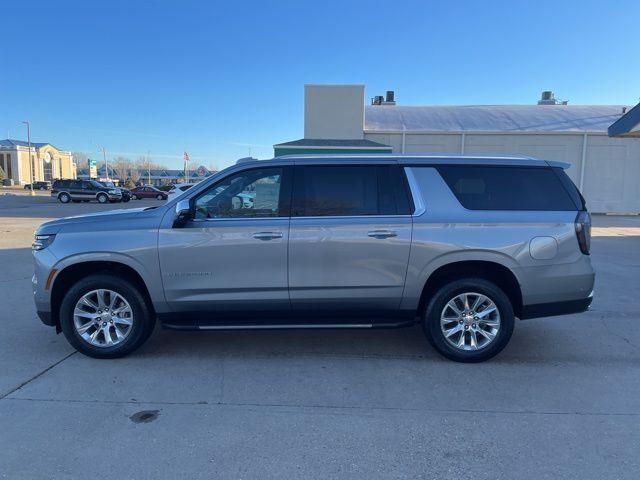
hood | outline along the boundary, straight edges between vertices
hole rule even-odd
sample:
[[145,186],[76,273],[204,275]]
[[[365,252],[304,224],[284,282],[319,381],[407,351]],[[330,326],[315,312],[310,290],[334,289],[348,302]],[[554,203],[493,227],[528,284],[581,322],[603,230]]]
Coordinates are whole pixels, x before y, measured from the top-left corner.
[[60,218],[55,220],[43,223],[37,229],[36,234],[57,234],[64,226],[73,224],[74,225],[92,223],[97,223],[119,221],[144,217],[155,216],[159,207],[144,207],[140,208],[113,210]]

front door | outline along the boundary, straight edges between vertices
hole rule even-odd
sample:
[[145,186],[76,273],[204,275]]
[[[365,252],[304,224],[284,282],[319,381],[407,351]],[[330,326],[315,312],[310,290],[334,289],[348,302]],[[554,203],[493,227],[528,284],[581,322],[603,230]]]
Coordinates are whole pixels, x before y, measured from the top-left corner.
[[254,324],[270,318],[271,323],[278,323],[290,313],[287,278],[287,246],[289,235],[290,184],[288,167],[248,169],[231,175],[216,183],[192,199],[193,219],[178,228],[161,229],[159,236],[159,256],[166,299],[175,312],[193,313],[200,326],[233,323]]
[[290,294],[293,310],[298,315],[324,317],[329,323],[372,323],[388,321],[389,317],[398,317],[405,281],[411,241],[412,225],[407,194],[400,169],[397,165],[382,164],[361,166],[323,165],[296,166],[289,248],[289,274]]

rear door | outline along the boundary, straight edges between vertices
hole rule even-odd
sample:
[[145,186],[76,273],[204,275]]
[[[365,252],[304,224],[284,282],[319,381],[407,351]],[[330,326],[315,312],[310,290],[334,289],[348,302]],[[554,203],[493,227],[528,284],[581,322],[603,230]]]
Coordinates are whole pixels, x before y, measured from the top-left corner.
[[386,318],[398,316],[404,287],[411,241],[412,223],[409,198],[400,167],[395,164],[386,163],[377,165],[341,165],[337,164],[299,165],[295,167],[289,247],[289,286],[293,312],[307,316],[325,317],[331,323],[353,323],[355,317],[363,317],[365,323],[384,322]]
[[74,180],[69,182],[68,190],[74,200],[82,200],[86,198],[84,194],[83,185],[84,182],[81,180]]

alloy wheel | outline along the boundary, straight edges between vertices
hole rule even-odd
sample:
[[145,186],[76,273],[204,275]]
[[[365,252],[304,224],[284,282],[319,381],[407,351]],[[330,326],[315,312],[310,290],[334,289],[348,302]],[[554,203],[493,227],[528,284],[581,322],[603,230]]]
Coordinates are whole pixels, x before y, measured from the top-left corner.
[[447,343],[459,350],[472,351],[484,349],[494,341],[499,332],[501,323],[499,310],[493,301],[485,295],[474,292],[465,292],[454,297],[448,301],[441,313],[440,322],[441,330]]
[[90,345],[98,347],[111,347],[119,344],[125,340],[131,332],[134,320],[132,309],[128,301],[121,295],[114,291],[106,289],[100,289],[91,291],[83,295],[76,303],[73,316],[74,327],[79,336]]

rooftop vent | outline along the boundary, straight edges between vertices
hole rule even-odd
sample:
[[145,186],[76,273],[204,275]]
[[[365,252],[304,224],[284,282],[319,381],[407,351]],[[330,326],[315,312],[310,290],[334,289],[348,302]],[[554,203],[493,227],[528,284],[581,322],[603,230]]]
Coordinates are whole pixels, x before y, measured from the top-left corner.
[[373,105],[396,105],[395,99],[395,95],[394,91],[387,91],[386,93],[386,97],[381,95],[373,97],[371,103]]
[[569,101],[561,101],[556,99],[553,91],[543,91],[540,100],[536,103],[539,105],[567,105]]

